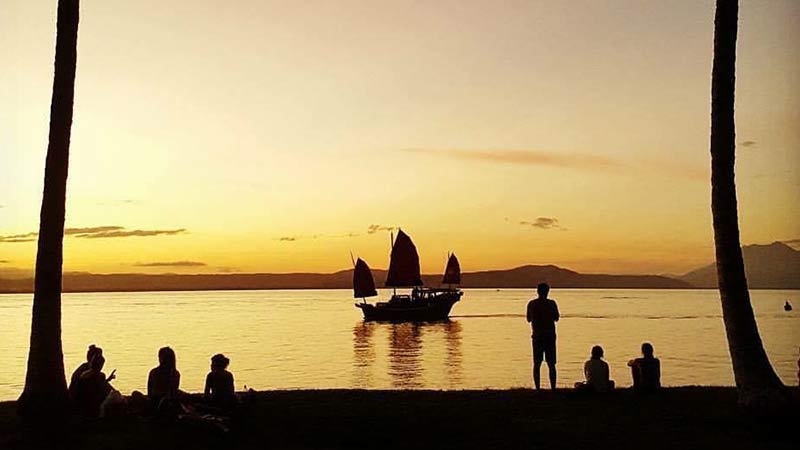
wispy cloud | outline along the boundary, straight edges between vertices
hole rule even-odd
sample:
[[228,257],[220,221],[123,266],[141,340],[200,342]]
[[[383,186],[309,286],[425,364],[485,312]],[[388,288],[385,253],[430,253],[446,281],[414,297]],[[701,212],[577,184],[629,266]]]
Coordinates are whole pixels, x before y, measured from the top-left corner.
[[97,227],[69,228],[64,229],[64,235],[72,235],[78,237],[86,237],[90,234],[102,233],[115,231],[119,231],[124,229],[124,227],[118,226],[99,226]]
[[367,230],[367,234],[375,234],[376,232],[383,231],[393,231],[398,229],[398,227],[375,224],[372,224],[368,226]]
[[[121,226],[98,226],[96,227],[66,228],[64,231],[65,236],[90,239],[112,238],[135,237],[144,237],[164,235],[173,235],[185,233],[187,230],[182,228],[178,229],[148,230],[129,230]],[[35,241],[38,235],[37,231],[28,233],[13,235],[0,235],[0,243],[11,243],[30,242]]]
[[293,235],[281,236],[273,239],[280,242],[293,242],[301,240],[331,239],[346,238],[350,238],[355,237],[361,235],[358,233],[349,232],[351,233],[333,234],[324,234],[302,235]]
[[560,225],[558,219],[551,217],[539,217],[532,221],[523,220],[518,222],[520,225],[527,226],[539,229],[546,230],[556,229],[559,230],[565,230],[565,228]]
[[536,150],[481,149],[477,150],[451,149],[419,148],[407,148],[402,151],[413,153],[467,160],[523,165],[537,165],[581,169],[612,168],[621,165],[616,161],[607,157],[595,155],[574,153],[565,153]]
[[174,235],[186,233],[186,229],[180,228],[182,229],[160,230],[129,230],[107,231],[91,233],[75,236],[77,237],[94,239],[105,238],[137,237],[146,237],[164,235]]
[[754,147],[757,145],[757,142],[752,140],[745,140],[740,143],[740,146],[743,147],[747,148]]
[[175,261],[173,262],[155,262],[137,263],[132,265],[139,267],[203,267],[208,265],[204,262],[192,261]]
[[0,260],[0,264],[5,264],[10,263],[10,260],[2,259],[4,260]]
[[31,232],[29,233],[20,234],[12,235],[0,235],[0,243],[12,243],[31,242],[36,240],[37,232]]

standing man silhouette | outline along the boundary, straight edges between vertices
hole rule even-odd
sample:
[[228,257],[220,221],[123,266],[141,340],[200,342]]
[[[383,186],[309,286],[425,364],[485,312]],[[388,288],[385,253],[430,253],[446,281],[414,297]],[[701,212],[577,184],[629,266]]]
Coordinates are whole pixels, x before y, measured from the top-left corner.
[[526,319],[531,324],[532,330],[533,365],[533,377],[536,390],[540,390],[540,371],[543,360],[547,362],[551,389],[556,389],[556,329],[555,324],[560,318],[559,310],[555,301],[547,298],[550,288],[547,283],[540,283],[537,287],[538,298],[528,301]]

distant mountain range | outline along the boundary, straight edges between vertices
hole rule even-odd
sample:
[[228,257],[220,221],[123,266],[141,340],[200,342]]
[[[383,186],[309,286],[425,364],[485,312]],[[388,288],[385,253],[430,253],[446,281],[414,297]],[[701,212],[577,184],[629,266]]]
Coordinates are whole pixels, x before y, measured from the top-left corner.
[[[749,287],[759,289],[800,289],[800,252],[781,242],[775,242],[767,245],[748,245],[743,247],[743,255],[745,263],[746,275]],[[679,279],[699,288],[717,288],[716,264],[710,264],[678,277]]]
[[[243,274],[193,274],[189,275],[175,274],[111,274],[65,273],[63,279],[64,292],[142,291],[278,289],[335,289],[352,287],[352,270],[344,270],[328,274],[308,273],[295,273],[277,274],[265,273]],[[555,287],[564,288],[691,288],[689,284],[683,281],[652,275],[618,275],[584,274],[550,265],[544,266],[529,265],[512,269],[462,273],[462,288],[531,288],[541,281],[546,281]],[[0,292],[32,292],[33,279],[0,279]],[[423,275],[423,282],[428,286],[440,286],[442,275]],[[373,270],[376,285],[382,286],[386,277],[386,270]]]
[[[156,291],[201,290],[304,289],[348,289],[352,287],[352,269],[327,274],[305,273],[199,274],[98,274],[69,272],[64,274],[63,282],[64,292]],[[546,281],[556,288],[632,288],[665,289],[716,288],[716,271],[714,263],[679,276],[583,274],[552,265],[528,265],[511,269],[470,272],[462,273],[462,288],[534,288],[537,283]],[[774,289],[800,289],[800,253],[785,244],[777,242],[769,245],[746,245],[743,250],[749,284],[751,288]],[[21,293],[32,292],[33,281],[30,277],[10,279],[0,279],[0,293]],[[422,275],[426,286],[440,286],[441,275]],[[382,286],[386,276],[386,270],[372,270],[377,285]]]

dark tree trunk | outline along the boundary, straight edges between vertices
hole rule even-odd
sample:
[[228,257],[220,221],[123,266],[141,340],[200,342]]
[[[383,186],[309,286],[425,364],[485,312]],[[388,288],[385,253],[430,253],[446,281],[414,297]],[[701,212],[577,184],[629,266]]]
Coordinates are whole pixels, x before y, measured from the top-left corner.
[[710,148],[712,164],[712,209],[718,280],[724,321],[740,403],[745,407],[758,411],[772,410],[785,404],[786,395],[785,388],[771,366],[762,344],[751,303],[746,279],[739,234],[736,190],[734,176],[735,154],[735,133],[734,110],[736,43],[737,38],[738,0],[717,0],[716,5],[712,83],[712,99]]
[[35,289],[33,302],[31,336],[25,387],[18,403],[19,411],[24,417],[36,420],[61,416],[67,411],[68,397],[65,378],[61,334],[61,292],[66,191],[75,81],[79,14],[79,0],[59,0],[57,14],[57,30],[53,88],[50,115],[49,142],[47,152],[35,274]]

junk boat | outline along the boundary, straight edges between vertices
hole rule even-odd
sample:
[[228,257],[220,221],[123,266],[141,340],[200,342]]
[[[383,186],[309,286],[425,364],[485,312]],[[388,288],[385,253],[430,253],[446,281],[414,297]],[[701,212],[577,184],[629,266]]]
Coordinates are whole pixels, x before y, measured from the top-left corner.
[[[366,321],[421,322],[446,320],[454,304],[459,301],[464,292],[451,286],[460,284],[460,265],[454,253],[449,255],[442,283],[447,288],[438,288],[424,287],[421,277],[419,259],[416,247],[408,235],[401,230],[398,230],[397,238],[393,240],[388,273],[385,286],[393,288],[393,294],[388,302],[367,303],[366,298],[378,295],[370,268],[365,261],[360,258],[355,262],[353,277],[354,298],[361,298],[362,302],[354,305],[362,311]],[[397,288],[411,288],[410,294],[397,294]]]

